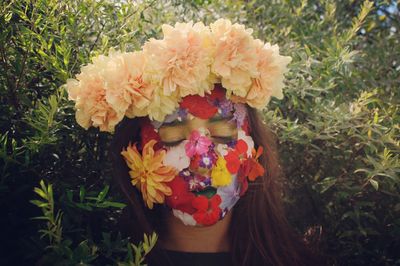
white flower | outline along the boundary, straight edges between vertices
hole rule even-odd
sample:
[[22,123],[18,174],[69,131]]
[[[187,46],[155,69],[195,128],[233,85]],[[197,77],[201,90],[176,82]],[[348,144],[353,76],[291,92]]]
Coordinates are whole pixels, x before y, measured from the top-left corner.
[[189,214],[181,211],[180,210],[172,209],[174,216],[180,219],[185,225],[190,226],[195,226],[197,224],[192,215]]
[[224,156],[228,153],[228,148],[229,148],[227,144],[217,144],[216,149],[219,155]]
[[178,171],[180,171],[190,166],[190,158],[186,155],[185,146],[185,145],[188,141],[187,140],[183,141],[182,141],[179,145],[172,147],[168,149],[165,157],[163,162],[166,166],[167,165],[175,167]]
[[240,197],[240,188],[239,184],[237,180],[237,176],[233,174],[231,183],[227,186],[218,187],[217,192],[217,193],[221,198],[222,201],[220,205],[221,210],[225,210],[225,209],[229,210],[232,209],[235,204],[236,204]]

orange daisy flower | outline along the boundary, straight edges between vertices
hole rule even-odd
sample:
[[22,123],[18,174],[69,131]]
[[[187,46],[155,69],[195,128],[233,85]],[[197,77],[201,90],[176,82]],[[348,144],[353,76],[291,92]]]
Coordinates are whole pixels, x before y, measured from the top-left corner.
[[165,183],[172,181],[178,173],[174,167],[163,165],[163,161],[167,151],[161,149],[156,151],[154,150],[155,140],[150,140],[147,144],[146,142],[141,155],[138,151],[135,144],[127,146],[127,149],[122,151],[121,153],[130,169],[129,173],[131,178],[131,183],[140,190],[145,204],[152,210],[154,203],[163,203],[165,199],[165,196],[170,196],[172,192],[171,188]]

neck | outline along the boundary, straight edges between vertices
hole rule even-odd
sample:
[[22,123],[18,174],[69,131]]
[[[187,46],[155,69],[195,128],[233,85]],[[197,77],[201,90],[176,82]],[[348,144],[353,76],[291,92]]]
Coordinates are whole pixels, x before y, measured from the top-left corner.
[[228,232],[232,214],[232,212],[228,212],[226,216],[215,224],[214,225],[201,227],[197,226],[186,226],[170,212],[166,220],[167,229],[164,235],[160,236],[159,243],[163,249],[186,252],[202,252],[206,253],[225,252],[229,252],[229,237]]

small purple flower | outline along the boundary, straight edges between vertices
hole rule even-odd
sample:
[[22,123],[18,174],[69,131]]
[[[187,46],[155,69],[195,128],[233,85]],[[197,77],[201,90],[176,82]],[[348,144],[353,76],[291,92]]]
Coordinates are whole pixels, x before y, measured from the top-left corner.
[[223,117],[227,117],[230,116],[233,110],[233,106],[232,102],[226,99],[222,99],[217,106],[219,108],[221,116]]
[[200,191],[211,185],[211,179],[204,176],[196,174],[193,177],[188,180],[189,190],[192,191]]
[[182,120],[186,119],[188,113],[187,109],[183,108],[178,108],[178,113],[177,111],[178,115],[178,118],[179,116],[180,120]]
[[174,111],[174,112],[170,114],[165,117],[164,121],[160,122],[160,121],[153,120],[155,121],[151,121],[152,124],[155,129],[159,129],[163,124],[164,123],[170,123],[176,120],[179,120],[180,116],[179,117],[180,108],[179,108]]
[[190,171],[191,170],[188,170],[187,168],[179,172],[179,176],[180,176],[186,180],[186,181],[191,178],[192,174]]
[[236,145],[237,141],[238,140],[233,140],[229,141],[228,143],[226,143],[228,147],[234,149]]
[[155,121],[151,121],[152,126],[156,129],[154,130],[157,130],[161,127],[163,122],[158,121],[154,120]]
[[233,118],[232,120],[236,121],[237,127],[240,128],[241,128],[243,124],[247,114],[246,108],[244,104],[236,103],[235,102],[234,107],[235,110],[233,114]]
[[205,177],[204,181],[203,182],[204,186],[207,187],[211,186],[212,181],[211,183],[211,177]]
[[211,169],[215,164],[216,160],[216,157],[215,152],[209,152],[207,153],[202,155],[200,159],[199,166],[205,168]]
[[211,153],[209,152],[214,152],[215,144],[213,143],[211,143],[209,147],[209,151],[207,152]]
[[164,123],[170,123],[178,119],[179,113],[179,111],[178,110],[180,109],[176,110],[171,114],[167,115],[164,120]]

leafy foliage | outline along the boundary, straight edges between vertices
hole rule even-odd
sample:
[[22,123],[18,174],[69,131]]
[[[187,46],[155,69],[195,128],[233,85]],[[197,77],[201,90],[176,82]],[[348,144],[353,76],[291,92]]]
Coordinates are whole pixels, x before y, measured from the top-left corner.
[[[32,203],[42,209],[43,216],[36,217],[32,218],[46,221],[46,229],[39,229],[42,238],[47,236],[49,244],[45,249],[52,249],[47,255],[41,258],[40,263],[45,264],[70,265],[90,265],[98,256],[98,246],[88,244],[90,239],[81,241],[75,249],[71,247],[72,241],[69,239],[64,239],[62,233],[62,218],[63,214],[59,209],[55,215],[53,192],[52,185],[46,185],[42,179],[40,182],[40,188],[36,187],[34,189],[35,193],[41,197],[41,200],[31,200]],[[131,243],[128,244],[126,251],[127,253],[125,261],[116,263],[119,265],[140,266],[144,261],[144,256],[148,254],[154,246],[158,236],[154,233],[149,237],[144,234],[144,241],[137,246]],[[103,232],[103,242],[107,247],[108,256],[112,255],[112,250],[115,248],[110,238],[110,234]],[[99,193],[98,197],[86,197],[87,199],[96,201],[96,206],[104,199],[108,191],[108,185],[104,190]],[[115,203],[109,202],[101,205],[102,208],[111,206],[118,207],[124,207],[119,203]],[[91,210],[91,203],[77,205],[82,208]],[[119,234],[116,241],[119,246],[127,241],[122,240]],[[81,202],[83,201],[85,192],[81,189],[80,198]]]
[[[0,5],[0,139],[1,183],[0,204],[4,213],[0,219],[0,226],[6,253],[0,257],[0,264],[50,264],[139,265],[156,241],[156,236],[146,236],[144,242],[132,244],[114,228],[125,202],[112,184],[108,151],[111,136],[92,129],[85,131],[76,124],[73,110],[62,85],[96,54],[107,53],[110,48],[131,51],[137,49],[149,38],[159,36],[162,23],[172,24],[176,21],[201,20],[207,24],[222,16],[252,27],[257,37],[280,45],[282,54],[293,56],[284,101],[272,101],[264,113],[266,122],[278,135],[283,168],[287,176],[285,198],[291,223],[310,240],[319,240],[319,251],[326,255],[330,265],[391,265],[400,263],[398,252],[400,248],[399,138],[400,78],[399,10],[396,1],[320,1],[292,0],[270,1],[256,0],[202,1],[141,1],[137,2],[98,0],[58,1],[52,0],[8,0]],[[320,228],[320,235],[310,235],[316,228]]]
[[52,185],[46,186],[42,179],[40,183],[41,188],[34,188],[35,193],[39,195],[43,200],[31,200],[31,202],[37,206],[42,209],[43,215],[44,216],[34,217],[34,219],[46,220],[47,229],[42,229],[38,231],[42,233],[41,238],[47,236],[49,239],[50,247],[60,243],[62,238],[62,225],[61,227],[62,212],[58,211],[55,216],[54,205],[53,192]]

